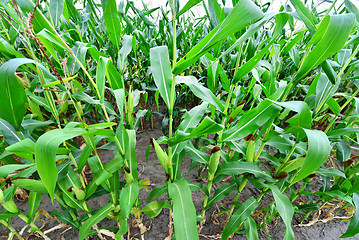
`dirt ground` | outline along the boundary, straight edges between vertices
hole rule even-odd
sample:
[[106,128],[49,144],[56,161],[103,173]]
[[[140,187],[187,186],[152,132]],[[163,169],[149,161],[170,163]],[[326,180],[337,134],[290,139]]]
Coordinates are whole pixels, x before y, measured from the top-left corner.
[[[145,153],[151,137],[157,138],[162,135],[160,128],[160,123],[158,123],[155,130],[139,130],[137,134],[137,143],[136,150],[139,166],[138,168],[139,172],[143,171],[139,178],[151,180],[151,184],[148,188],[150,191],[157,186],[162,185],[165,180],[165,175],[153,149],[149,155],[149,166],[146,165]],[[325,223],[319,222],[307,227],[298,227],[298,218],[294,218],[293,223],[296,239],[301,240],[319,239],[326,240],[338,239],[346,231],[349,221],[343,222],[337,219]],[[146,216],[143,217],[143,224],[150,229],[144,233],[143,239],[151,240],[164,239],[168,236],[168,222],[169,212],[165,209],[157,218],[150,219]],[[224,225],[218,225],[220,221],[224,221],[226,216],[222,216],[217,219],[213,218],[220,208],[220,203],[212,207],[211,211],[207,211],[207,221],[202,230],[200,235],[200,239],[219,239]],[[267,235],[263,235],[263,231],[259,233],[261,239],[265,240],[270,239],[282,239],[285,231],[285,226],[279,219],[277,224],[268,224],[268,231]],[[52,239],[67,240],[78,239],[78,233],[74,230],[70,228],[61,228],[46,234]],[[181,165],[182,176],[186,176],[190,181],[195,182],[197,178],[197,168],[188,174],[190,163],[187,157]],[[46,194],[43,194],[43,199],[39,208],[49,212],[53,211],[53,209],[61,210],[56,200],[52,203]],[[42,216],[37,224],[45,232],[59,224],[55,219],[47,219]],[[109,196],[105,195],[87,202],[92,209],[100,208],[109,202]],[[201,204],[204,198],[204,193],[199,190],[191,193],[197,211],[200,211]],[[259,193],[256,189],[248,186],[241,195],[240,200],[244,201],[251,196],[258,197]],[[24,225],[23,221],[15,216],[12,221],[12,226],[20,232]],[[105,163],[113,160],[113,155],[111,151],[101,151],[101,158]],[[129,239],[141,239],[138,228],[132,226],[130,229]],[[16,203],[20,209],[25,213],[28,211],[27,202],[17,200]],[[105,219],[98,225],[104,227],[116,226],[114,221]],[[140,192],[139,199],[145,204],[149,191],[148,193],[143,188]],[[8,230],[0,225],[0,239],[7,239]],[[22,236],[27,236],[27,239],[41,239],[34,235],[28,235],[27,228]],[[246,239],[246,235],[235,235],[232,239],[240,240]],[[224,204],[234,198],[233,193],[221,202]],[[359,239],[359,237],[353,237],[352,239]],[[91,239],[98,239],[97,236]],[[104,238],[111,239],[109,236]]]

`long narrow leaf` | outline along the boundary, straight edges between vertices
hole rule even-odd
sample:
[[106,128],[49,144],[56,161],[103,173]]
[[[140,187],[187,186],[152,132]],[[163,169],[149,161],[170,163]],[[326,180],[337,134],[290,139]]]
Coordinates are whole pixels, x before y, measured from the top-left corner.
[[342,15],[328,16],[323,19],[321,23],[308,46],[315,44],[315,46],[311,52],[303,59],[301,63],[300,68],[293,78],[293,81],[295,84],[307,75],[309,71],[316,67],[328,58],[339,51],[344,45],[347,40],[350,33],[352,29],[355,19],[354,14],[340,14]]
[[38,172],[45,186],[49,193],[53,200],[55,187],[57,180],[58,173],[55,161],[56,151],[58,147],[62,142],[82,134],[86,133],[86,129],[75,129],[57,129],[46,133],[41,136],[38,140],[35,145],[35,156]]
[[173,201],[173,213],[174,227],[177,240],[187,240],[189,239],[194,240],[199,239],[196,222],[196,213],[195,208],[193,204],[191,195],[191,191],[186,181],[177,181],[168,184],[168,188],[169,196]]
[[235,211],[230,219],[226,225],[223,231],[221,239],[224,240],[229,238],[229,236],[235,232],[241,224],[243,222],[247,219],[250,215],[260,204],[255,200],[253,196],[250,198],[239,207],[237,211]]
[[291,226],[292,218],[293,220],[294,210],[292,204],[288,197],[282,193],[281,192],[276,185],[269,185],[268,187],[271,189],[276,203],[276,207],[286,226],[286,232],[284,238],[284,240],[294,240],[294,233]]
[[329,156],[331,148],[329,141],[325,133],[317,130],[304,129],[305,132],[308,138],[308,151],[303,164],[294,182],[297,182],[303,179],[318,169],[325,161]]
[[159,47],[151,48],[150,53],[151,69],[154,80],[162,98],[169,109],[171,109],[170,103],[171,97],[171,89],[173,78],[172,79],[171,68],[169,59],[169,55],[167,47],[163,46]]
[[107,215],[114,207],[112,203],[109,203],[103,207],[92,216],[88,219],[85,222],[80,228],[79,233],[79,240],[82,240],[86,238],[92,227],[106,217]]
[[250,0],[240,0],[233,9],[223,21],[223,22],[214,29],[194,47],[187,53],[185,57],[181,59],[173,70],[173,74],[177,75],[184,71],[185,69],[196,61],[207,52],[216,44],[226,38],[230,35],[239,31],[258,20],[264,16],[263,12]]

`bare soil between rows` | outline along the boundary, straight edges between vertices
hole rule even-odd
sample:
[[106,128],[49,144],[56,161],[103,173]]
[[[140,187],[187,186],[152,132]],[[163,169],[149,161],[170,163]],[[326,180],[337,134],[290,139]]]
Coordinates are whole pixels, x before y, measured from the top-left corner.
[[[161,165],[158,161],[155,152],[151,150],[149,156],[149,165],[146,164],[146,160],[145,153],[148,146],[150,137],[158,138],[162,135],[160,121],[156,121],[156,125],[154,130],[138,130],[137,135],[136,151],[138,162],[138,171],[140,174],[139,179],[147,179],[151,181],[148,191],[141,189],[139,198],[142,203],[142,207],[145,205],[149,192],[157,186],[164,184],[166,177]],[[347,229],[349,221],[342,222],[339,218],[326,222],[317,222],[310,226],[300,227],[298,220],[301,217],[296,215],[292,223],[295,234],[297,240],[313,240],[317,239],[328,240],[338,239]],[[165,208],[158,217],[150,219],[144,215],[142,220],[144,227],[149,229],[141,236],[138,226],[129,219],[130,229],[127,239],[134,239],[161,240],[169,236],[168,229],[169,211]],[[200,234],[200,240],[211,239],[219,239],[224,228],[225,214],[217,217],[218,213],[224,209],[220,205],[227,206],[234,197],[234,192],[223,200],[214,204],[211,210],[206,213],[207,220]],[[44,231],[53,230],[46,235],[52,239],[67,240],[78,239],[78,232],[67,226],[59,226],[59,221],[41,216],[37,224]],[[265,230],[259,230],[260,239],[264,240],[271,239],[278,240],[283,239],[285,231],[285,226],[280,219],[277,220],[273,219],[272,223],[268,224]],[[197,175],[198,167],[188,173],[191,164],[187,156],[181,165],[182,176],[187,177],[192,183],[200,182]],[[42,194],[42,201],[38,210],[44,210],[47,212],[51,212],[55,209],[61,213],[61,209],[56,199],[53,204],[46,194]],[[98,209],[107,204],[110,200],[108,194],[87,202],[91,209]],[[252,196],[259,197],[260,191],[249,184],[241,194],[239,201],[244,201]],[[204,193],[199,190],[192,192],[192,198],[196,208],[197,212],[201,211],[201,204],[204,198]],[[23,221],[18,217],[14,217],[11,222],[12,226],[18,231],[21,231],[25,225]],[[101,150],[100,155],[103,162],[106,163],[113,159],[113,155],[111,151]],[[105,218],[99,225],[99,227],[116,227],[116,222]],[[28,205],[26,200],[24,201],[15,200],[19,209],[25,213],[28,211]],[[28,228],[23,233],[24,239],[42,239],[35,234],[27,233]],[[4,226],[0,226],[0,239],[6,239],[9,232]],[[245,235],[240,235],[236,234],[230,239],[240,240],[247,239]],[[269,204],[272,200],[267,197],[262,199],[263,204]],[[96,235],[89,238],[92,239],[99,239]],[[160,200],[166,200],[164,194]],[[107,239],[113,239],[108,236],[103,236]],[[350,239],[359,239],[359,237],[347,238]],[[219,187],[220,183],[214,186]],[[54,230],[57,225],[59,228]]]

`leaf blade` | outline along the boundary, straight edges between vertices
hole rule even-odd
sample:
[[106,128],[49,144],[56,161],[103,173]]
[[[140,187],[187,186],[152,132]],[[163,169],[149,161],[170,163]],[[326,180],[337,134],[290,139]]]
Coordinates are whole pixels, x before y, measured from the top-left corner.
[[173,183],[169,183],[168,186],[169,195],[173,201],[173,212],[174,226],[176,235],[176,239],[181,240],[193,239],[194,240],[199,239],[196,222],[196,213],[195,208],[192,201],[191,192],[187,182],[182,180],[183,181],[174,181]]

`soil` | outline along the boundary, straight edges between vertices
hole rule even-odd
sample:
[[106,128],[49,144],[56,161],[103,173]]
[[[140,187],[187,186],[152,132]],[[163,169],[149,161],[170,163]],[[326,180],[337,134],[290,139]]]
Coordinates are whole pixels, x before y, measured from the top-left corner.
[[[140,192],[139,198],[142,203],[146,202],[148,194],[155,187],[163,184],[166,178],[161,166],[157,159],[155,152],[152,149],[149,155],[149,164],[147,167],[145,155],[146,149],[149,144],[150,137],[158,138],[162,135],[161,128],[161,121],[157,122],[154,130],[138,130],[137,135],[136,152],[139,165],[139,172],[143,171],[139,178],[151,180],[151,184],[148,188],[148,193],[143,188]],[[300,216],[296,216],[293,220],[293,228],[297,240],[303,240],[318,239],[327,240],[338,239],[347,229],[349,221],[343,222],[337,219],[323,223],[324,222],[317,222],[310,226],[303,227],[297,226]],[[221,222],[225,221],[225,214],[217,218],[213,217],[221,210],[221,204],[228,204],[234,197],[233,193],[219,203],[213,206],[211,210],[206,213],[207,221],[200,234],[200,240],[211,239],[219,239],[224,226]],[[143,217],[143,225],[150,229],[144,233],[143,239],[151,240],[164,239],[168,236],[168,226],[169,212],[166,208],[157,218],[150,219],[146,216]],[[267,232],[260,230],[259,233],[260,239],[283,239],[285,231],[285,226],[279,218],[277,223],[273,221],[267,225]],[[52,239],[65,239],[67,240],[78,239],[78,232],[68,227],[63,227],[46,234]],[[197,168],[188,173],[190,165],[189,159],[186,158],[181,165],[182,176],[186,177],[193,182],[197,182]],[[39,208],[49,212],[55,210],[62,211],[55,199],[53,204],[47,195],[43,194],[41,203]],[[60,224],[54,219],[48,219],[41,215],[37,225],[45,232]],[[109,202],[109,196],[105,195],[87,202],[92,209],[98,209],[105,205]],[[239,200],[244,201],[252,196],[257,197],[261,193],[256,189],[250,186],[246,187]],[[204,193],[198,190],[191,193],[197,211],[199,211],[204,198]],[[129,239],[142,239],[138,227],[130,226]],[[11,222],[12,226],[19,231],[25,226],[23,221],[17,217],[14,217]],[[110,161],[114,158],[112,152],[103,150],[100,153],[101,158],[105,163]],[[28,206],[26,201],[15,200],[18,208],[26,214],[28,210]],[[105,227],[116,226],[116,222],[106,219],[99,224],[99,227]],[[0,239],[7,239],[8,231],[5,227],[0,226]],[[27,233],[27,227],[22,236],[28,239],[42,239],[36,235]],[[245,234],[241,235],[236,234],[231,239],[241,240],[246,238]],[[271,202],[271,199],[262,199],[266,202]],[[113,238],[105,236],[105,240]],[[100,239],[96,236],[90,239]],[[359,237],[348,238],[351,239],[358,239]],[[130,218],[129,223],[132,223]]]

